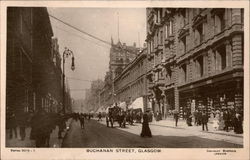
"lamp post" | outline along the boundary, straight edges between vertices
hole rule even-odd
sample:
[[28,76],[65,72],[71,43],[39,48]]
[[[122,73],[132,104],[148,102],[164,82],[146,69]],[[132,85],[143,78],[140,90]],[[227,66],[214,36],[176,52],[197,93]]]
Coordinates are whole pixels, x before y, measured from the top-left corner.
[[65,104],[65,58],[68,58],[70,56],[72,57],[72,61],[71,68],[73,70],[75,69],[74,60],[74,56],[72,51],[65,47],[65,49],[63,53],[63,111],[64,115],[66,113]]

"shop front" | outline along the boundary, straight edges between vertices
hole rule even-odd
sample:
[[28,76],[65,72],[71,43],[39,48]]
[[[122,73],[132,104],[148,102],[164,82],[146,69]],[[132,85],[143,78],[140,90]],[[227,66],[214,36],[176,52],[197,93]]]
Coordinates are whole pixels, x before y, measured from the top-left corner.
[[170,117],[174,116],[172,114],[172,113],[175,109],[175,103],[174,92],[174,88],[170,88],[172,89],[164,90],[165,104],[165,118]]
[[201,110],[199,111],[205,110],[210,116],[211,112],[229,110],[234,111],[243,112],[243,79],[241,78],[234,78],[236,79],[231,79],[224,81],[216,82],[208,84],[200,83],[195,84],[188,86],[190,87],[183,88],[179,88],[180,99],[180,113],[183,117],[184,119],[186,114],[191,112],[192,113],[196,110]]

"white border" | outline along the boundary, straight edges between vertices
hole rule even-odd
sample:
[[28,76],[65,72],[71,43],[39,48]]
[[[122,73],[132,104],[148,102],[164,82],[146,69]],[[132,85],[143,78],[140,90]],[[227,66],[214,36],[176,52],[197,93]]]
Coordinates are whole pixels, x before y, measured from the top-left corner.
[[[249,23],[249,1],[173,1],[104,1],[2,1],[1,3],[1,42],[0,46],[1,52],[0,56],[1,64],[1,105],[1,159],[160,159],[225,159],[233,159],[231,160],[240,159],[249,159],[249,93]],[[86,153],[86,149],[56,149],[52,148],[48,149],[35,149],[35,152],[29,153],[22,152],[20,153],[12,153],[9,148],[5,148],[5,105],[6,67],[6,33],[6,6],[33,6],[56,7],[86,7],[90,8],[93,7],[116,8],[134,8],[157,7],[171,7],[175,8],[180,7],[194,8],[198,7],[205,8],[244,8],[244,57],[244,113],[245,117],[244,134],[244,149],[236,149],[237,153],[229,153],[225,156],[216,156],[206,151],[208,149],[197,149],[187,148],[189,149],[182,148],[178,149],[168,148],[162,148],[162,153],[112,153],[113,154],[105,153]]]

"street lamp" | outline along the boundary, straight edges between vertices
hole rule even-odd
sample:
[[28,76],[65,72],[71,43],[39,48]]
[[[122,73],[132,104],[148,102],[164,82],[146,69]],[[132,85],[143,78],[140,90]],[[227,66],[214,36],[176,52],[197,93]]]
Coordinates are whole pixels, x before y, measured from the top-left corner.
[[63,53],[63,111],[64,115],[66,113],[65,106],[65,58],[68,58],[70,56],[72,57],[72,61],[71,68],[74,72],[75,68],[74,59],[74,55],[72,51],[65,47],[65,49]]

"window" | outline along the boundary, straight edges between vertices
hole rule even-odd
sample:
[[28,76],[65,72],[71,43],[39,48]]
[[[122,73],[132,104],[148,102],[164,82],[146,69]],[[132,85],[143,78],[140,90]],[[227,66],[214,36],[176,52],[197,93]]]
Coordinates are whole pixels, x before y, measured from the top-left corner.
[[162,80],[163,76],[163,71],[160,71],[160,77]]
[[219,18],[220,28],[219,27],[220,31],[223,31],[225,28],[225,12],[221,12],[217,14],[218,18]]
[[173,24],[172,19],[169,23],[169,35],[173,35]]
[[160,44],[163,44],[163,31],[160,31]]
[[159,72],[155,72],[155,81],[157,82],[159,79]]
[[166,78],[167,76],[167,81],[170,82],[172,77],[172,72],[170,68],[169,68],[165,71],[167,71]]
[[187,78],[187,69],[186,64],[185,64],[181,66],[182,73],[181,71],[182,75],[181,76],[182,78],[182,82],[186,82]]
[[159,43],[159,33],[157,31],[156,38],[157,46]]
[[220,46],[217,50],[217,57],[216,55],[217,61],[217,67],[220,71],[221,70],[225,69],[227,65],[226,58],[226,47],[227,46],[224,45]]
[[186,22],[186,9],[182,9],[181,13],[183,20],[183,28],[185,26]]
[[182,38],[182,43],[183,49],[182,47],[183,51],[183,54],[187,53],[186,52],[186,37]]
[[204,67],[203,56],[199,56],[196,60],[197,67],[197,71],[198,77],[202,77],[204,74]]
[[158,15],[154,14],[154,23],[158,22],[157,21],[157,16]]
[[199,35],[198,40],[199,44],[203,42],[205,38],[203,37],[205,37],[204,32],[204,23],[203,23],[198,26],[197,27],[198,37]]
[[162,51],[161,54],[161,60],[163,60],[164,56]]
[[166,39],[167,39],[169,35],[168,31],[169,33],[168,26],[167,24],[165,27],[165,31],[166,35],[165,33]]

